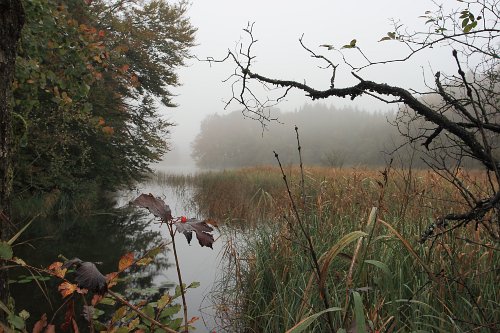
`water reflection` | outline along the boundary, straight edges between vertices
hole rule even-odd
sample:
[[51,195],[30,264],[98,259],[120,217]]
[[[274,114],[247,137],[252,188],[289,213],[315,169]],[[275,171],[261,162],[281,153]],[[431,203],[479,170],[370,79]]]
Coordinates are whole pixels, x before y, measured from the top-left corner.
[[[62,216],[46,218],[38,218],[24,233],[19,245],[15,249],[15,254],[34,266],[41,267],[47,267],[53,262],[62,260],[59,255],[69,258],[78,257],[85,261],[97,262],[99,270],[105,274],[117,270],[119,260],[122,255],[132,250],[142,252],[149,248],[153,244],[161,242],[161,233],[147,228],[147,220],[144,213],[127,208],[113,209],[113,202],[108,202],[107,209],[100,209],[100,213],[95,213],[89,216]],[[10,272],[11,280],[24,282],[11,282],[11,292],[15,300],[18,309],[27,309],[31,314],[31,319],[35,322],[45,311],[50,316],[61,303],[61,297],[56,290],[60,281],[53,279],[44,282],[46,291],[46,296],[34,281],[28,282],[18,275],[30,276],[29,271],[13,270]],[[148,268],[148,273],[118,286],[117,291],[123,292],[128,288],[146,288],[152,286],[154,278],[162,271],[168,269],[168,260],[164,255]]]
[[[183,235],[176,235],[176,243],[183,280],[188,286],[191,282],[200,282],[200,287],[193,289],[189,289],[186,295],[186,300],[188,304],[188,318],[195,316],[201,318],[193,324],[197,332],[205,332],[212,331],[216,326],[214,318],[215,314],[215,308],[209,296],[218,275],[220,256],[224,243],[224,238],[216,229],[214,233],[215,241],[212,249],[200,246],[194,236],[190,246]],[[151,193],[165,201],[171,209],[174,217],[182,216],[203,218],[198,212],[197,206],[192,200],[193,188],[188,186],[169,186],[162,182],[150,181],[141,185],[138,189],[121,193],[117,205],[126,205],[142,193]],[[174,265],[161,271],[153,278],[153,285],[160,285],[169,282],[177,283],[177,275]],[[159,232],[163,239],[170,239],[166,226],[156,223],[150,223],[151,230]],[[169,252],[169,262],[174,263],[173,254]]]
[[[190,199],[191,190],[164,186],[153,182],[140,185],[137,190],[121,192],[111,201],[103,203],[99,211],[89,216],[68,216],[37,219],[23,235],[19,245],[15,249],[15,254],[29,263],[39,267],[48,267],[53,261],[62,260],[57,256],[62,255],[68,258],[77,257],[85,261],[97,262],[99,270],[104,274],[116,271],[120,257],[128,252],[141,253],[170,238],[166,227],[157,223],[146,211],[132,208],[127,204],[141,193],[152,193],[163,198],[170,206],[174,216],[198,217]],[[217,272],[218,255],[222,246],[220,238],[214,244],[214,249],[201,248],[194,238],[190,246],[183,235],[177,235],[176,240],[183,279],[186,284],[196,281],[201,283],[200,288],[188,290],[187,297],[189,318],[196,316],[202,318],[194,324],[198,332],[210,331],[215,327],[213,306],[207,296],[213,286]],[[152,265],[136,269],[127,275],[127,279],[112,289],[123,294],[130,299],[141,299],[156,300],[165,289],[177,284],[177,277],[171,250],[166,250],[163,254],[158,256]],[[11,292],[16,302],[16,308],[29,310],[31,316],[27,327],[31,327],[44,312],[50,317],[62,303],[61,296],[56,290],[60,282],[54,279],[41,282],[43,292],[34,281],[26,282],[22,275],[29,276],[28,271],[12,270],[11,279],[18,282],[11,283]],[[60,311],[55,322],[62,322],[64,311]],[[82,319],[79,328],[84,329],[85,325]]]

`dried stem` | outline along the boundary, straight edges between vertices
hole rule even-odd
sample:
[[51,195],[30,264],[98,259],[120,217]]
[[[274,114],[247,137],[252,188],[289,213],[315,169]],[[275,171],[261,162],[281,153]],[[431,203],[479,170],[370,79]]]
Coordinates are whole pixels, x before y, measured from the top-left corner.
[[173,229],[172,223],[167,223],[167,224],[172,241],[172,244],[173,250],[176,266],[177,275],[180,288],[182,301],[183,302],[184,322],[184,331],[187,332],[189,331],[187,303],[185,297],[185,290],[182,279],[182,275],[180,270],[180,266],[177,253],[175,239],[175,233]]
[[[320,282],[321,270],[319,264],[318,257],[314,248],[311,237],[308,232],[301,218],[294,200],[285,174],[278,154],[274,150],[275,158],[277,159],[287,191],[292,207],[293,211],[298,223],[302,233],[307,242],[308,248],[309,253],[315,270],[318,283],[318,287],[320,288],[320,292],[323,296],[322,298],[324,303],[325,309],[330,308],[328,297],[329,297],[328,289],[325,284],[325,286],[320,286],[319,280]],[[332,333],[334,332],[333,318],[331,312],[327,312],[328,324]]]

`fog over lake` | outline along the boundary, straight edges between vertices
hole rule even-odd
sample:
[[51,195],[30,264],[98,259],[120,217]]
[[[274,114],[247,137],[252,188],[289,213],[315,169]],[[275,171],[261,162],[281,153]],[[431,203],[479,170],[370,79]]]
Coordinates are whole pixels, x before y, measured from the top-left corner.
[[[437,7],[432,1],[389,0],[377,1],[356,1],[322,0],[306,2],[302,1],[266,1],[218,0],[212,1],[194,0],[188,13],[194,26],[198,28],[193,54],[200,59],[211,57],[218,59],[225,58],[228,49],[234,50],[240,41],[248,41],[243,30],[249,22],[254,22],[254,34],[258,42],[253,49],[256,57],[254,70],[269,77],[303,81],[321,90],[329,87],[330,71],[319,68],[323,63],[311,57],[301,46],[298,40],[304,34],[304,44],[316,52],[335,59],[335,53],[318,46],[328,43],[339,48],[354,39],[371,61],[377,61],[407,56],[408,50],[399,42],[377,42],[390,31],[394,30],[391,18],[407,26],[412,30],[425,29],[425,19],[418,16]],[[241,110],[241,106],[233,104],[224,111],[225,103],[231,96],[231,85],[223,82],[234,70],[234,63],[211,64],[192,59],[187,61],[188,66],[178,71],[182,85],[172,91],[179,95],[173,100],[180,106],[165,111],[166,117],[178,125],[172,129],[171,139],[173,151],[166,158],[169,164],[190,164],[190,144],[199,131],[201,121],[208,115],[216,113],[225,114],[230,111]],[[358,72],[363,78],[408,88],[421,89],[425,87],[423,77],[432,82],[434,71],[454,70],[454,64],[449,53],[433,50],[431,63],[428,52],[423,52],[402,63],[374,66]],[[355,100],[332,98],[319,102],[338,107],[357,107],[369,112],[395,110],[394,105],[389,105],[370,97],[362,97]],[[303,93],[292,90],[278,108],[285,112],[293,111],[311,102]],[[352,85],[357,82],[346,65],[341,64],[337,72],[337,87]],[[367,62],[356,51],[345,52],[356,65]],[[457,4],[454,0],[439,1],[445,10]]]

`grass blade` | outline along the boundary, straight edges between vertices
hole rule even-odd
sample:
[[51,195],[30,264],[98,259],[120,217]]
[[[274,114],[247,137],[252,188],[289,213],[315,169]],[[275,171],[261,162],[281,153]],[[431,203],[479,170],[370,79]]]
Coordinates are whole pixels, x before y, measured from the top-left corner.
[[365,260],[365,263],[373,265],[382,270],[386,275],[390,277],[391,275],[391,273],[388,266],[384,263],[377,260]]
[[352,296],[353,294],[354,308],[355,320],[356,324],[356,328],[355,332],[360,333],[367,333],[365,320],[363,304],[361,296],[358,292],[354,291],[353,290]]
[[8,241],[6,242],[10,245],[12,245],[15,241],[30,225],[38,216],[39,215],[36,215],[22,228]]
[[319,261],[322,265],[320,275],[320,280],[319,285],[321,290],[325,283],[328,273],[329,267],[334,258],[347,246],[359,238],[368,235],[364,232],[360,231],[355,231],[348,234],[343,237],[326,252],[320,257]]
[[290,329],[285,332],[287,333],[298,333],[303,331],[320,316],[328,312],[333,312],[342,311],[342,308],[337,307],[333,307],[319,312],[308,317],[302,320],[293,327]]

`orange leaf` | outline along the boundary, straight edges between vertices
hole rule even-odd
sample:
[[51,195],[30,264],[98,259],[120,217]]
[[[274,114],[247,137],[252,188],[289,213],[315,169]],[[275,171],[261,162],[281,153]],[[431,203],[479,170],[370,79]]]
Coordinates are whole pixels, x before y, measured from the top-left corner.
[[60,285],[59,285],[58,289],[61,293],[63,298],[67,297],[67,296],[71,295],[78,289],[77,285],[69,283],[70,282],[64,282]]
[[104,126],[102,129],[103,133],[108,134],[106,135],[110,135],[114,134],[114,129],[112,127],[108,126]]
[[195,316],[191,318],[188,322],[188,324],[192,324],[201,318]]
[[61,266],[64,264],[61,262],[53,262],[48,268],[54,275],[60,278],[64,278],[65,274],[67,270],[66,268],[62,269],[61,270]]
[[126,269],[132,265],[134,261],[134,256],[133,252],[129,252],[131,253],[128,253],[123,256],[122,257],[119,262],[119,271],[122,271]]
[[106,275],[106,278],[108,285],[107,284],[108,289],[117,284],[117,282],[118,272],[113,272]]

